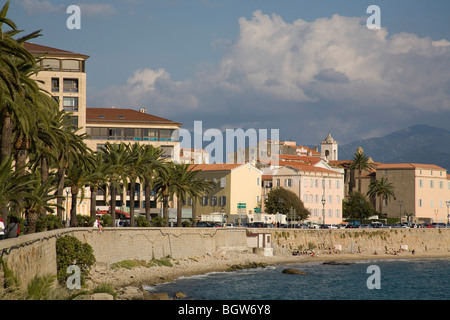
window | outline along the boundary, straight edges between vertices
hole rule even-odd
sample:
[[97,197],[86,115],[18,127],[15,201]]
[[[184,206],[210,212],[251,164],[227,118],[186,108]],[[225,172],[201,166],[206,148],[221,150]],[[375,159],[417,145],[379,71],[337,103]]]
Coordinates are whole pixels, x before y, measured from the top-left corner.
[[134,140],[135,136],[135,129],[133,128],[125,128],[124,131],[125,135],[125,139],[128,140]]
[[430,207],[433,208],[434,204],[434,202],[432,198],[430,201]]
[[280,179],[276,179],[276,186],[279,187],[280,185]]
[[79,124],[78,117],[79,116],[70,116],[69,118],[71,122],[71,124],[77,127],[78,127],[78,122]]
[[423,187],[423,179],[419,179],[419,187]]
[[162,153],[161,157],[164,158],[171,158],[172,156],[174,147],[172,146],[161,146]]
[[308,199],[307,195],[304,195],[303,198],[303,202],[306,203],[307,203],[307,199]]
[[78,91],[78,79],[64,79],[63,82],[63,92],[68,92],[77,93]]
[[226,206],[226,196],[220,196],[219,199],[219,205],[222,206]]
[[422,207],[423,206],[423,202],[422,199],[419,199],[419,207]]
[[333,215],[333,210],[332,209],[328,209],[328,217],[332,217]]
[[123,129],[121,128],[110,128],[109,131],[109,139],[112,140],[123,140],[124,138]]
[[341,203],[341,199],[339,195],[337,195],[336,198],[337,203],[340,204]]
[[158,139],[158,129],[142,129],[143,139],[145,141],[157,141]]
[[432,180],[430,180],[430,188],[434,188],[434,181]]
[[172,139],[172,134],[174,130],[170,129],[160,129],[160,141],[172,141],[176,139]]
[[292,179],[285,179],[285,187],[291,187],[292,185]]
[[69,112],[78,111],[78,97],[63,97],[63,108],[64,110]]
[[340,218],[340,210],[338,209],[336,209],[336,218]]
[[257,186],[261,185],[260,184],[260,179],[258,176],[257,181]]
[[202,206],[207,206],[208,204],[208,196],[202,196]]
[[226,177],[222,177],[221,179],[220,177],[220,188],[225,188],[226,186]]
[[80,70],[80,61],[78,60],[63,60],[62,63],[62,71],[75,72],[79,72]]
[[445,182],[441,181],[439,183],[439,188],[442,189],[444,188],[444,183]]
[[54,92],[59,92],[59,78],[52,78],[51,81],[51,91]]
[[42,65],[43,65],[44,70],[49,71],[59,71],[60,69],[60,61],[57,59],[43,59]]
[[211,206],[217,206],[217,196],[211,196]]

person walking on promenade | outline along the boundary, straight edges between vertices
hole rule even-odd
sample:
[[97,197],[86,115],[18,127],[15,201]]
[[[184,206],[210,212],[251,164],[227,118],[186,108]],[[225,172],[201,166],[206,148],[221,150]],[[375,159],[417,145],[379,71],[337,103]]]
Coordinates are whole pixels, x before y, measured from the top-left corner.
[[17,217],[13,216],[12,216],[6,230],[6,234],[5,234],[7,238],[14,238],[19,236],[20,228]]

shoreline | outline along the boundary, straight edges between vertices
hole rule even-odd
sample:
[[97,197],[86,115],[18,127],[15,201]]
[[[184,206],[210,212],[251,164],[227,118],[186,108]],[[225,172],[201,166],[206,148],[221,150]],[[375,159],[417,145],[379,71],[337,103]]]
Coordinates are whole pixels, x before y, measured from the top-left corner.
[[275,251],[273,256],[267,257],[248,252],[217,252],[200,257],[196,257],[180,259],[171,259],[173,266],[136,267],[131,269],[114,269],[104,268],[97,266],[91,270],[91,280],[88,281],[88,286],[93,286],[105,283],[111,285],[117,290],[123,292],[128,288],[132,287],[140,291],[140,294],[147,293],[142,287],[153,287],[160,284],[173,282],[180,278],[206,274],[214,272],[225,272],[230,271],[230,267],[235,266],[239,266],[245,269],[248,265],[250,269],[252,265],[286,265],[318,261],[319,262],[331,261],[342,262],[351,262],[369,260],[402,259],[435,259],[450,258],[450,252],[422,252],[413,254],[408,251],[401,252],[397,254],[342,253],[320,254],[314,256],[306,255],[300,255],[294,256],[289,251]]

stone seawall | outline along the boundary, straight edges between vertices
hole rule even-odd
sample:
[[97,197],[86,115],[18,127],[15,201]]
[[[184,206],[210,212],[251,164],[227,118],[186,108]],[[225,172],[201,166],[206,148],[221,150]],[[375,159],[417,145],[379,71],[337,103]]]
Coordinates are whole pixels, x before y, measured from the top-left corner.
[[395,250],[399,250],[401,246],[407,246],[409,251],[415,250],[418,253],[428,252],[441,253],[450,253],[450,229],[411,229],[399,228],[397,229],[328,229],[324,230],[280,229],[271,229],[274,249],[278,248],[292,250],[304,250],[313,249],[316,251],[332,249],[336,246],[342,248],[342,253],[351,253],[358,252],[359,249],[366,253],[372,253],[376,251],[379,253],[391,252]]
[[[101,233],[98,229],[88,228],[68,228],[22,236],[14,239],[8,239],[0,241],[1,257],[15,273],[24,287],[35,275],[56,274],[56,239],[61,236],[72,235],[92,246],[98,264],[106,267],[115,262],[130,259],[150,260],[170,256],[175,259],[194,257],[198,257],[220,251],[232,250],[239,251],[252,251],[247,246],[247,230],[242,228],[105,228]],[[310,249],[319,250],[326,250],[336,245],[341,246],[343,253],[357,252],[360,247],[365,253],[376,251],[383,253],[387,250],[398,250],[401,245],[407,245],[409,250],[413,249],[418,253],[423,252],[450,253],[450,229],[380,229],[310,230],[287,229],[253,229],[252,232],[272,233],[272,242],[275,252]]]

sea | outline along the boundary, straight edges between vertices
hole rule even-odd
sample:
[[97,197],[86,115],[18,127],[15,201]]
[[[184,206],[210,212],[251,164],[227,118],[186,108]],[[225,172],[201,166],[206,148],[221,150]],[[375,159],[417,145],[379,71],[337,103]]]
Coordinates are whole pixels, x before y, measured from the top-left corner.
[[[304,262],[293,264],[269,266],[264,268],[247,269],[230,272],[214,272],[206,274],[181,278],[175,281],[154,286],[143,286],[148,292],[164,292],[172,296],[177,292],[181,292],[187,295],[186,301],[218,300],[223,301],[270,301],[280,301],[319,300],[323,301],[344,300],[401,300],[405,301],[426,300],[450,300],[450,258],[434,259],[419,258],[409,259],[376,259],[357,261],[326,263],[322,261]],[[305,274],[288,274],[282,272],[287,268],[293,268],[301,271]]]

